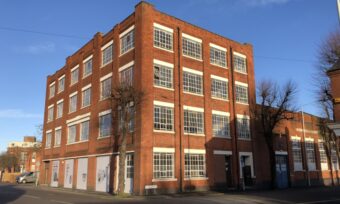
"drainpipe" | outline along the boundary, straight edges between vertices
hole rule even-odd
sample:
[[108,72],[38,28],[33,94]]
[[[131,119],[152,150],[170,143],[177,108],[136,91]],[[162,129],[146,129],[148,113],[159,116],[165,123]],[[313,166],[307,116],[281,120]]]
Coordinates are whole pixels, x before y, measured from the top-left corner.
[[306,150],[305,135],[305,126],[304,115],[303,106],[301,109],[302,120],[303,134],[304,150],[305,159],[306,163],[306,167],[307,181],[308,186],[311,186],[309,171],[308,162],[307,154]]
[[182,112],[181,93],[182,90],[181,85],[181,63],[180,64],[181,53],[180,38],[181,40],[180,33],[180,29],[181,28],[177,27],[177,37],[178,41],[177,48],[178,60],[177,64],[178,64],[177,68],[178,74],[178,88],[179,104],[178,102],[179,110],[179,116],[180,114],[179,121],[179,138],[180,160],[180,165],[179,186],[180,184],[179,191],[180,193],[183,192],[183,168],[182,163],[183,163],[182,159],[183,155],[182,139]]

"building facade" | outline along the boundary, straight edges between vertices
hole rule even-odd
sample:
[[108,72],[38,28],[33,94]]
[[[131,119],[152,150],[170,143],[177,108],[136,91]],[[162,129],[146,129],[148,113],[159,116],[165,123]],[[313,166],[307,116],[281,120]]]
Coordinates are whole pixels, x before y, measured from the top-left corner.
[[128,140],[125,182],[125,193],[148,194],[151,190],[160,193],[223,188],[254,187],[258,182],[255,172],[254,131],[253,120],[250,113],[255,101],[253,53],[252,46],[248,44],[242,44],[213,33],[158,11],[150,3],[142,2],[135,6],[134,12],[105,35],[98,33],[85,45],[66,60],[65,66],[47,78],[42,161],[40,179],[41,183],[51,186],[108,192],[116,192],[118,185],[118,164],[119,160],[117,134],[119,136],[118,111],[113,108],[110,96],[115,86],[125,80],[131,81],[136,89],[145,94],[141,104],[137,105]]
[[327,72],[329,73],[327,73],[330,79],[331,84],[331,88],[332,96],[334,100],[333,105],[334,103],[334,119],[335,123],[331,124],[330,123],[330,128],[333,129],[337,136],[340,137],[340,63],[338,62],[339,63],[335,63],[334,67]]

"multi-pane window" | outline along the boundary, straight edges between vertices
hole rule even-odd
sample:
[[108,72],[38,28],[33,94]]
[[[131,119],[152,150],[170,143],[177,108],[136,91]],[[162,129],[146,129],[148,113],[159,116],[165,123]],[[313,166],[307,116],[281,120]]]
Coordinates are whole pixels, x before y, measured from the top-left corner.
[[300,140],[293,139],[292,142],[293,162],[294,160],[294,170],[297,171],[302,170],[302,160],[301,145]]
[[134,154],[127,154],[126,157],[126,178],[133,178],[134,176]]
[[49,106],[48,109],[48,116],[47,120],[48,122],[53,120],[54,116],[54,106],[52,105],[53,106]]
[[339,170],[339,165],[336,149],[336,145],[333,144],[332,146],[331,153],[331,157],[333,170]]
[[50,98],[54,97],[55,93],[55,82],[54,82],[50,84],[49,89],[49,98]]
[[113,51],[113,47],[112,43],[109,43],[106,47],[105,45],[103,49],[102,47],[102,66],[103,66],[111,62],[112,60]]
[[173,88],[173,65],[170,67],[163,65],[159,65],[161,64],[154,63],[154,85],[157,86],[168,88]]
[[154,108],[154,129],[156,130],[169,131],[173,131],[174,129],[173,125],[174,121],[174,114],[173,107],[169,107],[157,105],[155,105]]
[[241,85],[240,83],[236,83],[235,85],[236,95],[236,102],[247,104],[248,104],[248,89],[247,85]]
[[121,45],[120,49],[120,53],[121,55],[127,52],[133,48],[134,48],[134,29],[130,30],[132,31],[128,31],[128,33],[124,34],[120,39],[120,45]]
[[92,71],[92,65],[93,67],[92,62],[92,58],[88,59],[88,60],[84,62],[84,68],[83,77],[85,77],[91,75]]
[[212,117],[213,131],[213,136],[218,137],[230,137],[230,129],[229,116],[225,115],[215,114],[213,113]]
[[250,121],[248,117],[240,116],[238,116],[237,119],[237,128],[238,138],[241,139],[250,139]]
[[133,67],[134,66],[130,67],[121,71],[120,70],[119,76],[121,85],[122,84],[128,86],[132,86],[133,82]]
[[78,82],[79,78],[79,70],[78,65],[77,67],[72,69],[71,72],[71,85],[72,85]]
[[[201,60],[202,58],[202,46],[201,41],[200,39],[194,40],[192,39],[195,37],[188,36],[183,34],[182,37],[182,51],[184,56],[186,56],[197,59]],[[185,37],[186,36],[188,37]]]
[[154,152],[153,155],[153,178],[156,179],[161,179],[174,178],[174,153],[162,153]]
[[243,73],[247,73],[246,62],[246,57],[240,54],[234,53],[233,57],[234,61],[234,67],[235,71],[241,72]]
[[55,129],[55,140],[54,145],[55,147],[59,147],[61,144],[61,129],[57,129],[56,131]]
[[65,84],[65,75],[64,75],[58,79],[58,93],[62,92],[63,90],[64,92]]
[[[168,28],[163,28],[165,26],[157,25],[157,26],[154,24],[155,25],[154,30],[154,46],[159,48],[169,50],[173,50],[173,30]],[[161,26],[162,28],[160,28]]]
[[320,162],[323,163],[328,163],[327,155],[324,147],[324,143],[323,142],[319,142],[318,148],[319,147],[320,158]]
[[226,79],[220,80],[222,79],[212,78],[211,83],[211,93],[213,98],[217,98],[227,100],[228,98],[228,81]]
[[62,117],[63,113],[63,103],[64,105],[63,100],[62,100],[58,102],[57,103],[57,116],[56,117],[58,118]]
[[204,134],[204,123],[203,112],[201,112],[190,110],[184,110],[184,132],[187,133],[200,134]]
[[82,107],[86,107],[90,105],[91,101],[91,87],[89,87],[85,89],[82,91]]
[[111,90],[112,86],[111,88],[112,81],[111,77],[108,78],[101,81],[101,100],[107,99],[107,98],[111,97]]
[[305,141],[306,154],[308,165],[309,170],[314,170],[316,169],[315,160],[315,155],[314,142],[312,141]]
[[183,74],[183,86],[184,92],[187,92],[202,95],[203,93],[203,89],[202,76],[201,74],[191,73],[193,72],[184,71]]
[[185,156],[185,176],[186,178],[205,177],[206,175],[205,156],[205,154],[192,154],[186,153]]
[[71,125],[73,126],[69,126],[68,129],[68,136],[67,143],[69,144],[74,143],[76,142],[77,126],[75,125]]
[[51,146],[52,133],[51,132],[47,132],[46,135],[45,148],[50,148]]
[[99,137],[106,137],[111,135],[112,120],[111,113],[107,113],[109,114],[101,115],[99,118]]
[[70,95],[69,106],[69,113],[75,112],[77,108],[77,93],[73,94]]
[[225,67],[227,66],[226,59],[226,50],[224,49],[219,49],[215,47],[210,47],[210,63],[216,65],[223,67]]
[[89,121],[85,121],[81,123],[80,128],[81,126],[80,133],[80,141],[84,141],[88,140],[89,136]]

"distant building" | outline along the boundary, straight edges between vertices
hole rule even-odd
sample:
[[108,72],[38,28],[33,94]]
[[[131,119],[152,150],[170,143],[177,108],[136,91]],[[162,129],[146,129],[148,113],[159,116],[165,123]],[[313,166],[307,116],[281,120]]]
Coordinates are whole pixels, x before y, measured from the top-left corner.
[[25,136],[23,142],[14,141],[9,143],[7,148],[7,152],[10,154],[17,156],[17,157],[19,161],[19,169],[16,169],[16,171],[24,172],[27,171],[35,171],[39,170],[37,166],[41,165],[40,164],[40,156],[41,142],[36,142],[36,137],[32,136]]
[[335,64],[333,68],[328,71],[328,75],[331,81],[331,89],[332,95],[334,99],[334,110],[335,122],[334,124],[330,124],[330,126],[335,132],[338,137],[340,137],[340,59],[339,62]]

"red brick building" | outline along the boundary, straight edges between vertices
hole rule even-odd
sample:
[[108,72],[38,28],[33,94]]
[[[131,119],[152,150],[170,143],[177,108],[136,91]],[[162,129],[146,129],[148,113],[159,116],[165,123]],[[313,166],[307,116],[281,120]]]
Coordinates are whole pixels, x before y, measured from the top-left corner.
[[117,120],[117,110],[112,109],[112,103],[109,97],[114,86],[123,80],[132,79],[135,88],[144,92],[145,98],[137,108],[136,114],[131,126],[132,133],[129,137],[128,152],[125,182],[125,192],[139,194],[147,194],[150,188],[159,192],[173,192],[214,188],[236,188],[242,186],[250,187],[259,184],[255,171],[254,127],[250,112],[255,102],[253,50],[251,45],[239,43],[208,31],[158,11],[150,3],[142,2],[135,6],[135,11],[106,34],[97,33],[89,42],[66,60],[66,65],[47,78],[42,162],[40,182],[52,186],[110,192],[116,191],[118,184],[118,144],[115,138],[119,131]]
[[336,135],[340,137],[340,63],[336,63],[333,68],[328,71],[328,75],[331,81],[331,88],[332,96],[334,99],[334,117],[335,123],[331,125],[331,128],[335,130]]
[[31,171],[35,171],[39,170],[40,160],[42,159],[40,158],[41,142],[36,142],[36,137],[32,136],[24,136],[24,141],[22,142],[16,142],[14,141],[9,143],[7,148],[7,152],[10,154],[14,155],[18,158],[19,162],[18,168],[14,170],[16,171],[22,172]]

